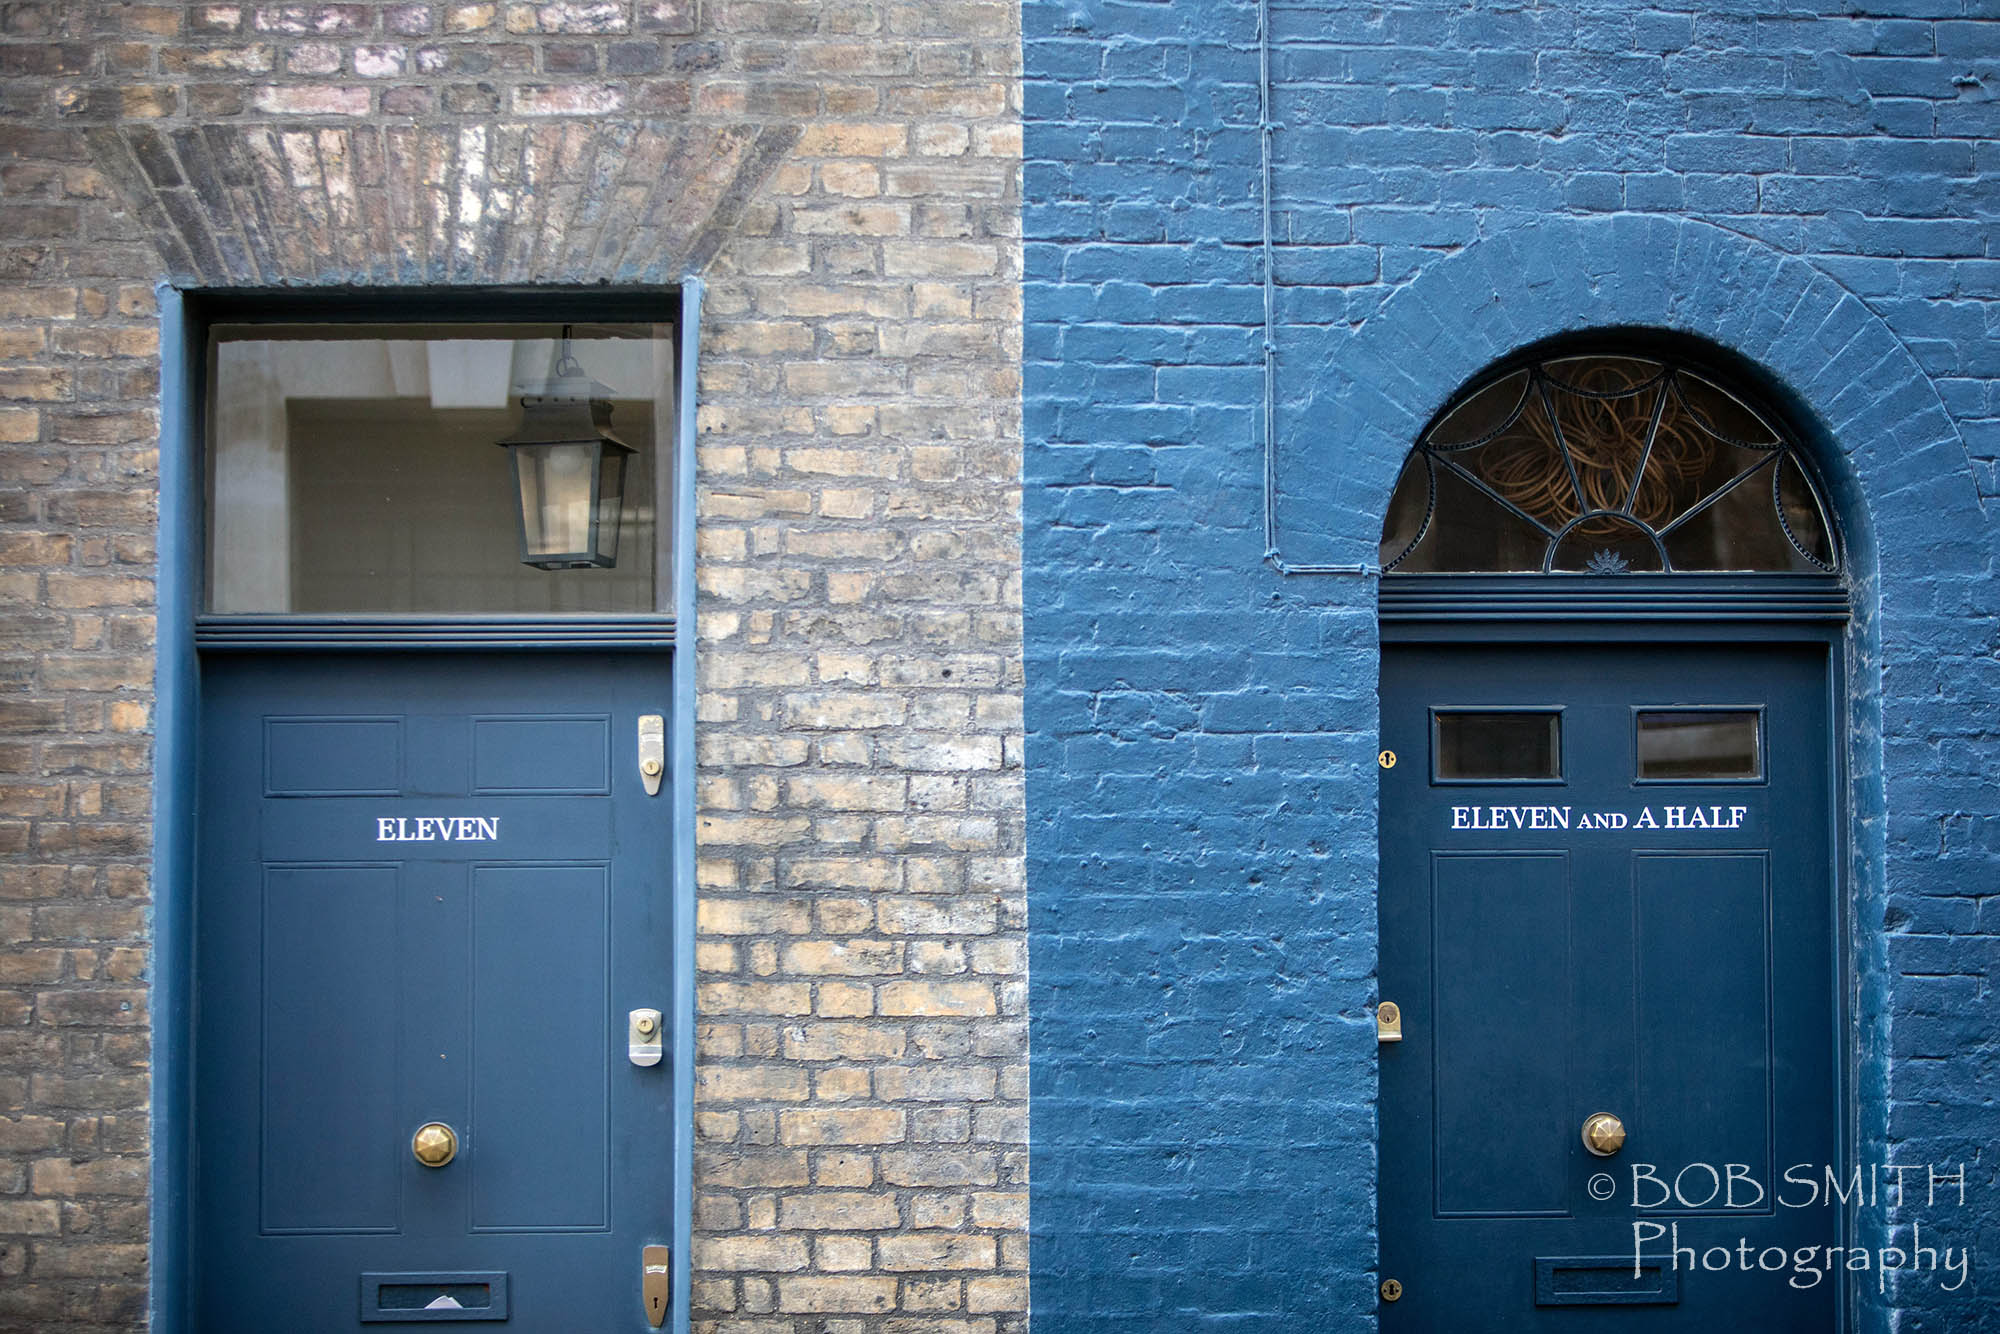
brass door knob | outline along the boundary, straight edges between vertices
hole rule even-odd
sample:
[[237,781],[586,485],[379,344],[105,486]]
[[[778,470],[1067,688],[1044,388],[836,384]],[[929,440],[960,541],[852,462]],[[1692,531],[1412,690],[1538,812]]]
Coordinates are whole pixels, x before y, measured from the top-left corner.
[[1582,1128],[1582,1140],[1588,1151],[1594,1155],[1602,1157],[1611,1156],[1619,1151],[1626,1139],[1626,1130],[1620,1118],[1608,1112],[1598,1112],[1587,1117]]
[[431,1122],[420,1127],[413,1136],[411,1143],[412,1152],[418,1162],[427,1167],[438,1168],[445,1166],[455,1158],[459,1145],[458,1136],[452,1128],[442,1122]]

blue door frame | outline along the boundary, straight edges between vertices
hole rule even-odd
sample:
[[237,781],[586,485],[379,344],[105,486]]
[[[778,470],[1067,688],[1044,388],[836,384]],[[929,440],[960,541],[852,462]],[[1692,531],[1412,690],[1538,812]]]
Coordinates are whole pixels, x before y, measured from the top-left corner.
[[667,1328],[688,1334],[694,1027],[694,855],[695,425],[701,283],[690,276],[676,289],[654,290],[232,291],[185,292],[164,284],[156,290],[161,322],[161,392],[152,894],[152,1005],[151,1328],[168,1334],[193,1330],[191,1145],[193,1141],[194,906],[200,663],[196,635],[204,582],[204,406],[209,326],[220,322],[573,320],[579,318],[673,322],[678,343],[672,540],[670,705],[668,771],[672,826],[670,886],[674,959],[669,1023],[674,1109],[674,1161],[681,1165],[673,1206],[673,1296]]

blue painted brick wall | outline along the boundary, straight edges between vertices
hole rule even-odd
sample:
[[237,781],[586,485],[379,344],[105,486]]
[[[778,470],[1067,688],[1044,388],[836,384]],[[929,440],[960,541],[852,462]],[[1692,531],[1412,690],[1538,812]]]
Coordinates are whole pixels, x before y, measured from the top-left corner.
[[[1855,548],[1854,911],[1860,1152],[1878,1160],[1969,1163],[1967,1207],[1951,1214],[1879,1211],[1870,1236],[1904,1236],[1915,1218],[1974,1248],[1973,1280],[1955,1294],[1914,1278],[1869,1298],[1864,1327],[2000,1331],[2000,1006],[2000,781],[1991,498],[2000,495],[1999,23],[1986,0],[1859,0],[1650,8],[1613,0],[1389,5],[1328,2],[1272,7],[1280,514],[1291,559],[1371,559],[1395,462],[1424,418],[1479,364],[1539,335],[1595,323],[1679,327],[1741,350],[1823,431]],[[1375,586],[1367,578],[1283,577],[1262,560],[1262,323],[1256,7],[1207,1],[1068,0],[1024,5],[1026,544],[1035,1317],[1046,1329],[1360,1329],[1373,1325]]]

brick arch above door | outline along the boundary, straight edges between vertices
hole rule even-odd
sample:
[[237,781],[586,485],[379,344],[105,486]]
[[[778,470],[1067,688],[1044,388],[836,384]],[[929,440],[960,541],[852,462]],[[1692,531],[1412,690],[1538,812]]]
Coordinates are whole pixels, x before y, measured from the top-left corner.
[[1806,260],[1720,227],[1682,217],[1624,215],[1607,218],[1543,218],[1438,258],[1417,273],[1346,339],[1331,342],[1310,367],[1281,353],[1278,374],[1278,501],[1288,561],[1372,560],[1384,509],[1401,463],[1426,424],[1458,388],[1483,369],[1533,344],[1591,328],[1653,329],[1691,336],[1724,348],[1762,370],[1815,430],[1818,458],[1849,537],[1857,575],[1878,566],[1875,533],[1904,535],[1880,544],[1881,577],[1921,579],[1934,566],[1917,534],[1963,532],[1984,527],[1981,497],[1957,424],[1912,352],[1867,304]]
[[164,130],[142,123],[90,131],[90,150],[158,251],[168,280],[181,286],[655,284],[702,270],[799,135],[796,126],[716,125],[601,118],[490,122],[447,126],[383,123],[348,126],[283,123],[213,125]]

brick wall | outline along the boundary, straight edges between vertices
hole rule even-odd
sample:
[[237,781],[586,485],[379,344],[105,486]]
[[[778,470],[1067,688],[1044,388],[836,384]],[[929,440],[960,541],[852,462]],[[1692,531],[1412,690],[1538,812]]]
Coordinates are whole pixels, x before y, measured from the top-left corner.
[[0,805],[0,1327],[71,1331],[137,1328],[146,1302],[148,803],[157,359],[151,284],[162,276],[201,285],[668,282],[688,269],[710,277],[701,390],[700,898],[695,1327],[718,1334],[996,1334],[1025,1327],[1026,1032],[1020,767],[1017,28],[1013,8],[1000,4],[606,3],[76,6],[27,2],[0,9],[0,598],[5,602]]
[[697,1318],[733,1334],[879,1329],[957,1334],[1026,1327],[1026,969],[1020,765],[1017,125],[1012,115],[1013,13],[997,5],[909,9],[798,11],[850,33],[797,48],[788,59],[827,114],[809,125],[712,269],[700,423],[700,1013],[697,1124]]
[[[148,834],[152,657],[157,334],[145,253],[75,137],[30,123],[22,113],[50,84],[23,74],[68,59],[60,49],[14,38],[0,49],[9,119],[0,129],[0,566],[0,964],[0,1326],[17,1329],[130,1328],[144,1317],[148,1157]],[[53,13],[28,5],[5,16],[7,33],[33,34]]]
[[[1673,328],[1740,350],[1820,429],[1848,511],[1860,621],[1851,655],[1858,1152],[1878,1160],[1975,1164],[1965,1212],[1921,1218],[1976,1249],[2000,1216],[1991,1152],[1994,921],[1967,888],[1991,879],[1993,691],[1994,435],[2000,415],[2000,267],[1993,259],[2000,25],[1960,0],[1678,8],[1587,0],[1531,4],[1273,4],[1279,481],[1284,555],[1294,561],[1372,561],[1394,470],[1425,420],[1480,366],[1540,337],[1606,323]],[[1033,1036],[1035,1313],[1062,1328],[1373,1328],[1375,676],[1374,587],[1366,577],[1280,577],[1263,561],[1261,427],[1263,315],[1255,6],[1024,4],[1025,551]],[[1916,1277],[1865,1296],[1911,1329],[1997,1329],[1992,1277],[1954,1291]],[[1909,1211],[1865,1216],[1866,1235],[1908,1239]]]

